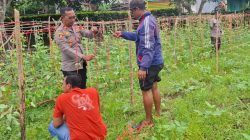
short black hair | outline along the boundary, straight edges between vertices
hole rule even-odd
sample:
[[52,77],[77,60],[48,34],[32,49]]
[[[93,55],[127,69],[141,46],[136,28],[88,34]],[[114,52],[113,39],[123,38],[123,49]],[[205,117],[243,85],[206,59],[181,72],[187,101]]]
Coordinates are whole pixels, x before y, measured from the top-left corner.
[[146,8],[145,4],[146,6],[146,2],[143,0],[132,0],[130,3],[130,7],[128,8],[133,9],[138,8],[142,10],[145,10]]
[[67,10],[68,11],[72,11],[74,9],[70,7],[64,7],[60,9],[60,12],[61,16],[64,16]]
[[82,82],[81,75],[77,74],[72,74],[74,75],[69,75],[65,77],[65,82],[66,84],[70,84],[72,87],[73,88],[77,88],[75,87],[81,88],[82,86]]

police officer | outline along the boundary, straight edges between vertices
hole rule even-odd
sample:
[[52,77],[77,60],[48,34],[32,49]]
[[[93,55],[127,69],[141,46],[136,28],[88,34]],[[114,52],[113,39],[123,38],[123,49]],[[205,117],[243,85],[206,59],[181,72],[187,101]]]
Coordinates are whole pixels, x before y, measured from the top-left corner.
[[82,87],[80,88],[86,88],[87,71],[86,66],[86,61],[90,61],[94,58],[94,54],[85,55],[82,48],[81,39],[82,37],[93,38],[97,32],[97,28],[95,27],[90,30],[85,30],[81,27],[76,25],[74,25],[76,18],[76,16],[72,8],[68,7],[65,7],[60,10],[61,17],[62,23],[58,28],[55,33],[55,40],[57,44],[61,50],[62,58],[62,72],[64,76],[77,74],[81,75],[82,81]]
[[221,21],[220,20],[220,15],[221,15],[220,11],[216,11],[215,16],[212,20],[211,18],[209,25],[211,30],[211,42],[213,46],[213,51],[217,50],[216,49],[217,46],[219,51],[220,50],[221,44],[221,38],[223,34],[223,32],[220,25]]

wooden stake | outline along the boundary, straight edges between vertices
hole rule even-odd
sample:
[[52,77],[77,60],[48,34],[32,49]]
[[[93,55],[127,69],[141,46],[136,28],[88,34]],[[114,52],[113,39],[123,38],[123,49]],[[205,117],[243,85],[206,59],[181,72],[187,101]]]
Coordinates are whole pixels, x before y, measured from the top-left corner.
[[50,20],[50,16],[48,19],[48,36],[49,40],[50,54],[50,58],[52,58],[53,54],[53,48],[52,44],[51,31]]
[[[130,55],[129,59],[130,73],[130,92],[131,100],[131,104],[134,105],[134,97],[133,82],[134,82],[133,79],[133,72],[132,57],[132,44],[133,43],[129,42],[129,57]],[[130,11],[128,11],[129,26],[129,31],[132,32],[132,20]],[[130,3],[130,0],[129,1]]]
[[200,26],[201,32],[200,30],[201,36],[201,47],[204,48],[204,36],[203,23],[203,19],[201,13],[200,16]]
[[[86,28],[88,31],[89,29],[89,21],[87,16],[86,21],[86,25],[87,23]],[[88,45],[89,44],[85,45],[86,49],[86,54],[88,54],[89,48],[88,50]]]
[[[218,74],[219,70],[219,55],[218,42],[218,36],[217,36],[220,31],[219,31],[217,27],[216,36],[216,71]],[[217,21],[220,20],[220,18],[219,20],[217,15]],[[218,10],[216,14],[218,15],[218,13],[219,15]]]
[[[232,44],[232,40],[231,42],[232,38],[232,15],[230,15],[229,20],[229,31],[230,29],[229,34],[229,43]],[[229,46],[231,46],[230,44]]]
[[[3,44],[4,44],[3,39],[3,35],[1,35],[5,32],[3,32],[4,28],[4,23],[2,27],[0,24],[0,43],[1,45],[0,46],[4,47],[3,48],[4,53],[5,52],[5,48]],[[2,30],[1,31],[1,29],[2,29]]]
[[[178,31],[176,32],[176,39],[177,39],[176,52],[179,50],[180,54],[179,55],[181,55],[183,53],[182,40],[181,40],[181,32],[182,30],[181,29],[183,28],[181,27],[182,26],[182,20],[180,19],[180,21],[178,19],[179,23],[181,24],[178,26],[178,24],[177,24],[177,28],[176,29],[178,29]],[[176,53],[176,60],[177,60],[177,53]],[[180,27],[180,29],[178,29],[178,27]],[[177,61],[176,62],[177,62]]]
[[[50,54],[50,60],[51,60],[53,65],[55,66],[56,65],[56,61],[54,55],[53,41],[52,41],[51,26],[50,18],[49,16],[48,23],[48,36],[49,40]],[[56,71],[56,67],[54,67],[55,72]]]
[[[110,37],[107,36],[107,40],[108,44],[107,46],[105,36],[106,32],[105,27],[105,23],[106,22],[102,21],[102,38],[104,39],[102,39],[104,47],[105,47],[106,53],[106,60],[107,58],[106,63],[106,73],[109,73],[110,61],[110,52],[109,48],[110,44],[109,46],[110,41]],[[108,89],[108,87],[106,84],[104,87],[104,92],[105,94]],[[107,75],[106,75],[107,77],[109,76]],[[101,40],[101,35],[100,38]]]
[[[169,29],[170,25],[169,27],[168,23],[169,25],[168,20],[167,21],[165,17],[166,25],[165,23],[165,27],[163,27],[164,35],[167,37],[165,38],[167,42],[168,42],[172,41],[170,40],[171,32],[170,33],[171,29]],[[165,32],[164,30],[165,28]]]
[[[108,73],[110,65],[110,54],[109,45],[106,45],[104,37],[106,37],[104,35],[106,31],[105,28],[105,24],[103,20],[102,25],[103,39],[103,44],[106,50],[107,57],[106,60],[107,58],[106,63],[106,72]],[[109,39],[108,37],[108,41],[109,43]]]
[[[95,78],[96,76],[96,88],[99,89],[98,86],[99,88],[98,84],[99,86],[99,75],[98,77],[99,71],[98,60],[96,59],[94,59],[96,73]],[[101,45],[99,44],[101,43],[97,42],[97,38],[94,38],[95,45],[94,50],[94,55],[97,56],[98,54],[98,47]],[[91,26],[93,27],[93,22]]]
[[[85,55],[89,53],[89,47],[88,49],[89,43],[89,39],[87,39],[87,43],[85,44],[85,48],[86,52]],[[88,78],[90,82],[86,82],[90,84],[91,87],[93,82],[92,79],[92,75],[90,74],[89,73]],[[85,27],[87,28],[83,28],[89,30],[89,21],[87,16],[86,19],[86,23]],[[90,71],[91,66],[89,62],[87,61],[86,60],[87,65],[86,69],[88,70],[86,71]]]
[[24,89],[25,91],[24,84],[24,73],[23,68],[22,51],[21,41],[20,24],[20,17],[19,10],[18,12],[15,8],[14,12],[15,18],[15,36],[16,44],[17,54],[18,72],[18,77],[19,89],[20,107],[20,118],[21,136],[21,140],[25,140],[26,139],[26,135],[25,118],[25,96]]
[[173,51],[174,55],[174,63],[176,66],[177,62],[177,57],[176,52],[176,48],[177,42],[176,44],[177,40],[177,33],[175,32],[177,32],[178,18],[179,17],[176,17],[174,27],[174,53]]
[[191,61],[193,62],[193,58],[192,49],[192,43],[190,35],[190,25],[188,24],[190,24],[189,20],[190,22],[189,18],[187,18],[188,28],[188,37],[189,45],[189,49],[191,57]]

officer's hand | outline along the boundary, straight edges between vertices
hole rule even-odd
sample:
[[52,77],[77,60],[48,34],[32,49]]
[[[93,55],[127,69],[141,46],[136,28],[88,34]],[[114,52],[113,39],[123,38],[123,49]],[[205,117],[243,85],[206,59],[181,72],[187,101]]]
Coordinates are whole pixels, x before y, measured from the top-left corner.
[[138,79],[140,80],[144,80],[146,77],[146,71],[140,70],[138,72]]
[[113,31],[113,36],[117,38],[121,37],[122,36],[122,32],[120,31],[115,31],[114,33]]
[[84,56],[84,60],[89,61],[93,59],[94,59],[95,55],[93,54],[88,54],[90,55],[86,55]]

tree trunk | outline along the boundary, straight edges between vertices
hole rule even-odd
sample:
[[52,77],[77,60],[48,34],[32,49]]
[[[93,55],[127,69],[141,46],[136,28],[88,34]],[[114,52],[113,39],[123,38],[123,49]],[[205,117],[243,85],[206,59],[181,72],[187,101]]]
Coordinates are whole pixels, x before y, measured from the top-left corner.
[[182,6],[187,10],[189,14],[192,14],[193,13],[191,8],[191,4],[189,3],[185,3],[187,2],[182,1]]
[[181,1],[179,0],[174,1],[176,2],[176,7],[179,14],[179,16],[182,12],[181,3]]
[[0,24],[3,23],[5,18],[5,14],[7,9],[10,5],[12,0],[0,0]]
[[207,1],[208,0],[202,0],[197,14],[200,15],[202,12],[204,6]]
[[[0,0],[0,27],[2,23],[3,24],[4,23],[5,15],[5,8],[4,10],[5,6],[5,0]],[[3,42],[3,31],[0,31],[0,43],[2,46]]]
[[58,14],[60,13],[59,8],[59,3],[55,3],[54,5],[55,9],[55,13]]
[[20,26],[20,15],[19,11],[15,10],[14,12],[15,20],[15,39],[17,54],[18,73],[18,81],[19,89],[20,107],[20,120],[21,136],[21,140],[26,140],[26,135],[25,118],[25,112],[26,108],[25,103],[25,95],[24,90],[25,92],[24,83],[25,83],[24,78],[23,64],[22,51],[21,41]]
[[1,25],[4,21],[5,17],[5,11],[7,11],[3,8],[7,7],[5,5],[5,0],[0,0],[0,23]]

